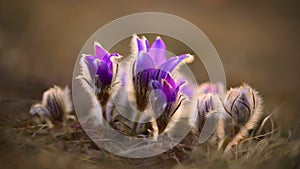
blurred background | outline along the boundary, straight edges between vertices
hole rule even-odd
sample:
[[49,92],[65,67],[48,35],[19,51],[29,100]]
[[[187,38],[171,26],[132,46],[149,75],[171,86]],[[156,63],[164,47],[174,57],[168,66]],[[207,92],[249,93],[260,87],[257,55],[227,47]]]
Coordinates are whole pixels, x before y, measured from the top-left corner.
[[[79,52],[87,39],[97,30],[107,23],[122,16],[139,12],[165,12],[184,18],[200,28],[209,38],[217,50],[224,65],[228,86],[238,86],[244,82],[248,83],[258,90],[264,98],[266,112],[271,112],[283,104],[283,106],[277,114],[281,117],[282,122],[293,128],[297,125],[299,113],[298,109],[300,97],[299,93],[300,77],[299,54],[300,36],[300,11],[296,1],[264,0],[241,1],[235,0],[212,0],[200,1],[196,0],[184,1],[167,0],[163,1],[95,1],[69,1],[65,0],[53,1],[44,1],[0,0],[0,99],[41,99],[43,91],[55,84],[63,86],[67,85],[71,86],[73,68]],[[207,74],[203,68],[197,68],[199,61],[191,65],[193,71],[196,72],[199,83],[207,80]],[[171,40],[167,40],[167,46],[176,52],[182,53],[188,50],[183,47],[172,45]],[[118,45],[123,56],[129,53],[129,44]]]
[[[0,108],[0,116],[23,112],[27,114],[30,104],[27,100],[40,100],[44,91],[55,84],[62,86],[71,86],[73,69],[80,50],[88,38],[97,30],[109,22],[125,15],[140,12],[164,12],[179,16],[191,22],[202,30],[208,37],[214,45],[219,54],[225,70],[228,87],[235,87],[240,85],[244,82],[248,83],[258,90],[264,98],[264,107],[267,112],[271,112],[281,107],[275,115],[278,121],[286,128],[293,129],[293,138],[299,138],[299,112],[300,60],[299,56],[300,34],[300,11],[297,1],[271,0],[254,0],[250,1],[234,0],[191,0],[187,1],[171,0],[160,1],[156,0],[148,1],[106,1],[94,0],[90,1],[66,0],[47,1],[29,0],[0,0],[0,101],[19,100],[15,103],[2,104]],[[0,163],[8,168],[24,168],[25,163],[38,163],[37,168],[48,168],[53,165],[63,168],[72,168],[68,165],[62,165],[68,160],[77,165],[77,159],[69,155],[65,157],[42,153],[35,156],[33,161],[26,152],[35,152],[36,150],[29,147],[23,151],[22,144],[17,147],[7,143],[18,138],[13,136],[6,142],[0,130]],[[191,52],[188,48],[176,40],[166,37],[167,48],[176,54]],[[199,83],[208,80],[207,74],[200,60],[196,61],[190,65]],[[129,39],[126,39],[113,48],[113,52],[119,51],[123,56],[129,54]],[[154,37],[149,37],[152,42]],[[11,161],[18,161],[12,164]],[[28,165],[30,169],[32,165]]]

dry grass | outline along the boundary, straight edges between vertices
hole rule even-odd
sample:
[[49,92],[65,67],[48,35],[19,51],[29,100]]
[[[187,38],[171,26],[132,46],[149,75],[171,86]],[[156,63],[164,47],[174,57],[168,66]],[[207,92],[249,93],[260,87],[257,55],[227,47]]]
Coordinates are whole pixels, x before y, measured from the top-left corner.
[[268,115],[262,123],[261,128],[252,133],[257,133],[239,143],[232,151],[232,153],[226,156],[219,150],[204,144],[197,146],[193,152],[184,152],[179,149],[175,150],[180,153],[169,152],[159,156],[147,159],[127,159],[114,156],[98,148],[87,136],[77,121],[70,121],[63,125],[58,123],[54,128],[50,129],[45,125],[38,125],[34,123],[32,119],[22,119],[2,118],[0,130],[1,155],[0,162],[4,168],[121,168],[155,168],[249,168],[295,168],[299,167],[299,163],[300,141],[296,139],[291,139],[292,131],[285,131],[278,127]]

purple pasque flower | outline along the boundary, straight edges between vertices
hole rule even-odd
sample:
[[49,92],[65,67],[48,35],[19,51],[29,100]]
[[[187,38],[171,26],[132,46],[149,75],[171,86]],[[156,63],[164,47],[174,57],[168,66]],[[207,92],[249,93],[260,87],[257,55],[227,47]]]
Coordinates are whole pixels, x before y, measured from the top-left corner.
[[168,59],[166,57],[166,46],[163,40],[158,36],[151,46],[148,40],[144,37],[141,39],[134,35],[133,40],[134,47],[136,50],[134,54],[136,59],[133,64],[133,70],[132,68],[133,78],[133,83],[135,91],[135,96],[137,99],[137,107],[141,112],[145,109],[148,103],[148,97],[151,90],[156,89],[160,90],[165,94],[167,104],[177,101],[178,94],[181,89],[181,86],[186,82],[184,81],[176,82],[171,74],[174,69],[182,62],[189,62],[193,60],[193,56],[189,54],[185,54],[178,56],[172,57]]
[[89,84],[94,90],[94,92],[96,95],[101,104],[105,104],[110,94],[109,95],[109,90],[113,80],[114,75],[114,71],[117,71],[117,65],[115,69],[115,65],[112,59],[112,58],[116,57],[120,57],[119,54],[115,53],[110,53],[105,50],[98,42],[94,42],[94,55],[88,54],[83,55],[83,60],[87,67],[88,73],[88,75],[85,75],[90,77],[85,77]]
[[[163,40],[158,36],[151,46],[149,42],[145,37],[141,38],[134,35],[132,41],[133,46],[133,51],[134,59],[132,67],[132,78],[135,97],[137,107],[138,111],[145,111],[149,104],[149,100],[152,100],[153,95],[150,95],[151,91],[156,90],[160,91],[163,95],[158,94],[154,99],[161,100],[153,105],[151,104],[154,113],[158,113],[158,109],[163,109],[163,113],[156,119],[157,126],[160,133],[164,131],[169,124],[172,117],[177,111],[182,104],[182,102],[186,96],[184,90],[183,86],[187,84],[185,80],[180,80],[176,79],[172,76],[175,70],[181,63],[186,62],[190,62],[193,60],[193,56],[189,54],[185,54],[178,56],[170,57],[168,60],[166,57],[166,46]],[[163,99],[160,97],[166,97]]]

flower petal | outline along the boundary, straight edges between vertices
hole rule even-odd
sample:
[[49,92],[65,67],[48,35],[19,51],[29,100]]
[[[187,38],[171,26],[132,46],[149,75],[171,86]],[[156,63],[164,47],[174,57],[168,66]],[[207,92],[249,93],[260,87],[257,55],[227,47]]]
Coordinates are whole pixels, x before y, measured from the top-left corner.
[[168,73],[160,69],[155,69],[154,76],[155,80],[161,81],[159,80],[164,79],[167,77]]
[[153,59],[154,62],[156,66],[158,66],[162,64],[166,61],[166,46],[163,40],[159,37],[157,37],[157,38],[153,43],[149,51],[149,53]]
[[98,75],[98,79],[101,84],[105,86],[107,86],[111,84],[112,78],[112,73],[109,69],[107,65],[107,64],[102,61],[100,61],[99,64],[99,66],[96,73]]
[[146,48],[146,49],[148,53],[150,49],[150,45],[149,42],[145,37],[144,41]]
[[85,64],[86,62],[90,75],[91,78],[94,79],[95,75],[99,65],[100,60],[97,57],[89,55],[85,55],[87,56],[84,56]]
[[101,43],[95,42],[94,43],[94,52],[97,58],[98,57],[100,59],[102,59],[104,56],[109,55],[107,51],[99,44]]
[[175,81],[174,80],[170,75],[169,73],[168,73],[165,79],[168,83],[169,85],[170,83],[171,87],[175,89],[176,87]]
[[162,86],[159,81],[155,80],[154,81],[153,79],[152,84],[153,89],[162,89]]
[[136,36],[137,47],[138,49],[138,55],[141,51],[142,52],[146,50],[145,43],[142,41],[144,40],[142,40],[138,37]]
[[181,85],[179,89],[181,93],[188,97],[189,98],[193,97],[193,96],[195,93],[195,88],[192,84],[188,83],[185,83]]
[[139,73],[140,76],[139,79],[140,77],[140,86],[149,88],[153,87],[151,85],[151,79],[153,79],[154,71],[154,69],[146,69]]
[[146,69],[154,68],[154,65],[152,59],[150,55],[144,52],[143,52],[139,54],[136,61],[136,65],[134,71],[135,75],[142,71]]
[[167,102],[172,102],[176,100],[177,94],[174,90],[174,88],[172,86],[167,80],[163,79],[162,82],[162,89],[165,94],[166,98],[167,98]]
[[161,69],[167,72],[171,72],[175,69],[177,65],[183,61],[187,61],[188,62],[193,59],[193,56],[189,54],[185,54],[178,56],[169,58],[168,60],[158,67],[158,69]]

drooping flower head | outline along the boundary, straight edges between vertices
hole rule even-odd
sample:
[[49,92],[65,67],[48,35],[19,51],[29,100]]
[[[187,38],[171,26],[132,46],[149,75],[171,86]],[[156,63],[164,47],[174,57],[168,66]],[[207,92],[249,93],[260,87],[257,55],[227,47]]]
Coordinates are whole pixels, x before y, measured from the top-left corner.
[[101,104],[105,104],[106,103],[109,96],[109,90],[113,80],[115,70],[116,71],[117,71],[117,67],[114,63],[112,59],[115,58],[119,58],[120,56],[119,54],[115,53],[110,53],[105,50],[98,42],[94,42],[94,54],[84,54],[82,58],[81,65],[83,68],[83,74],[81,78],[84,78],[93,90]]

